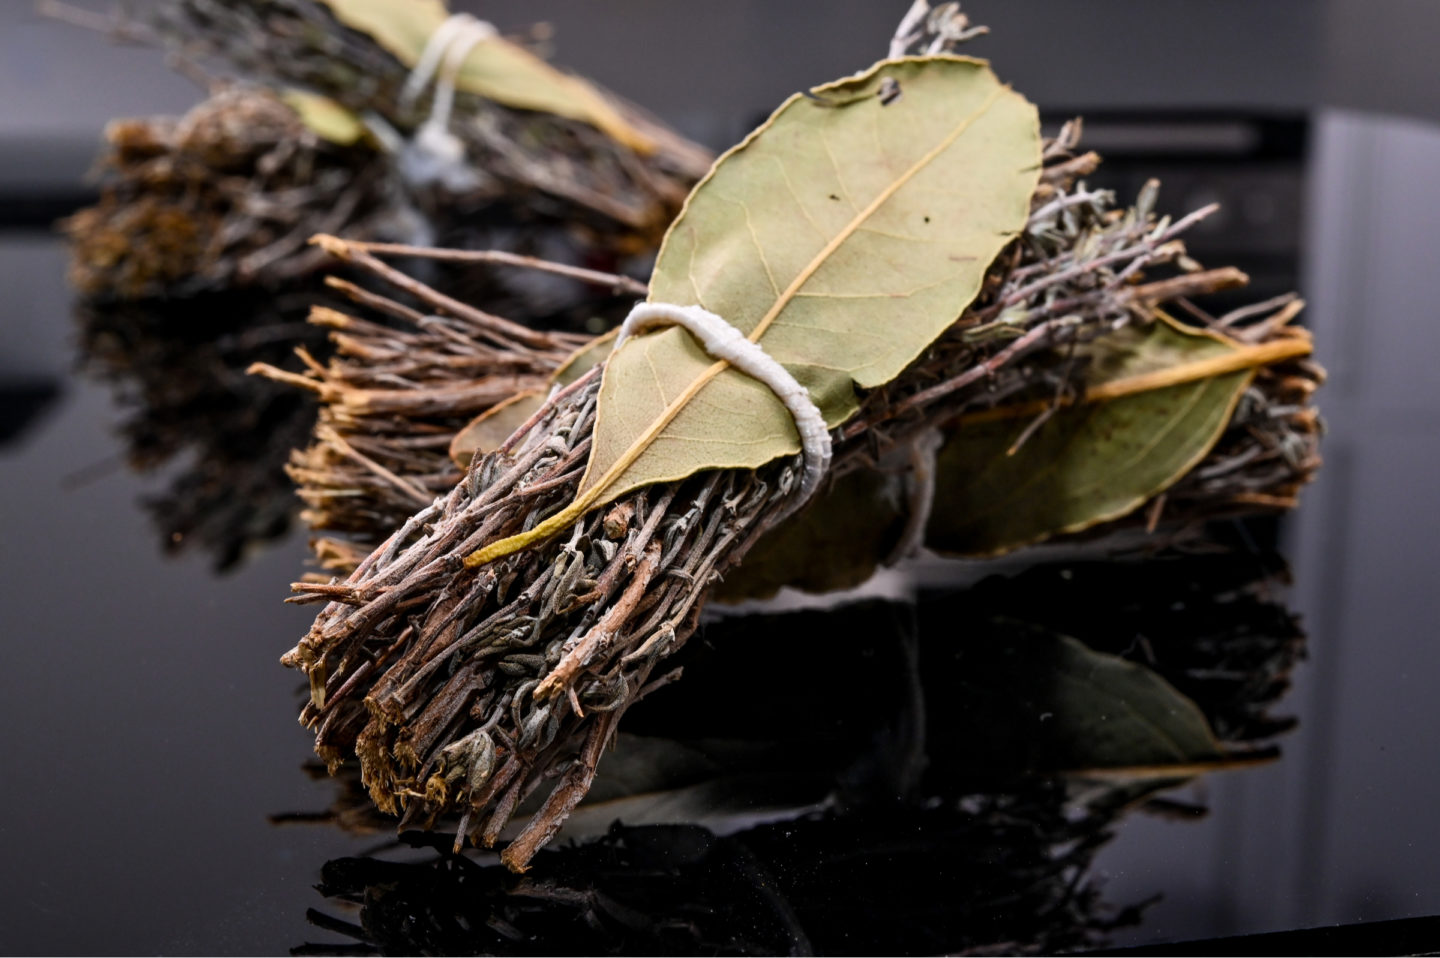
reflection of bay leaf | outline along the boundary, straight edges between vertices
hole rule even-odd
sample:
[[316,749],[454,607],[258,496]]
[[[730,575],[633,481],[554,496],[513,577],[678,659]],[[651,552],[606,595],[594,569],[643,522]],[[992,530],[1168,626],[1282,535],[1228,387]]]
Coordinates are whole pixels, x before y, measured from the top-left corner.
[[819,805],[832,789],[838,769],[808,754],[800,758],[781,744],[715,739],[686,742],[620,733],[602,762],[589,792],[565,824],[562,839],[605,834],[617,820],[630,826],[652,824],[702,824],[714,828],[733,828],[735,821],[755,822],[772,818],[788,818]]
[[[832,427],[857,410],[856,390],[887,383],[950,325],[975,296],[991,260],[1024,225],[1039,169],[1039,136],[1035,107],[1002,85],[981,61],[949,56],[895,60],[788,100],[759,130],[719,160],[667,234],[650,285],[650,301],[702,307],[719,314],[786,367],[809,392]],[[489,561],[562,529],[586,511],[643,485],[677,480],[706,469],[755,467],[800,449],[792,418],[767,387],[706,354],[687,332],[673,328],[635,338],[607,361],[590,463],[576,502],[524,536],[498,542],[470,557],[473,564]],[[877,94],[885,80],[897,81],[904,95],[886,106]]]
[[1001,553],[1060,534],[1079,531],[1129,513],[1177,481],[1206,456],[1229,422],[1235,406],[1260,365],[1309,352],[1308,339],[1286,339],[1258,346],[1245,346],[1216,334],[1193,331],[1162,318],[1143,327],[1129,327],[1084,346],[1088,366],[1085,402],[1059,410],[1012,454],[1011,450],[1034,416],[1043,411],[1048,400],[1014,404],[965,417],[950,427],[938,461],[935,505],[927,528],[926,545],[940,552],[981,556]]
[[1039,774],[1061,771],[1147,768],[1156,770],[1153,777],[1166,777],[1165,768],[1180,769],[1167,777],[1181,777],[1197,766],[1223,762],[1227,757],[1198,707],[1152,670],[1116,656],[1096,652],[1073,638],[1015,622],[999,619],[979,631],[967,626],[971,640],[957,643],[953,661],[943,668],[954,671],[952,727],[934,743],[935,749],[957,768],[998,775]]
[[[456,79],[456,88],[510,107],[544,112],[585,122],[601,130],[616,141],[645,154],[653,151],[654,144],[626,121],[598,91],[583,80],[555,68],[528,51],[496,35],[477,43],[466,59]],[[442,0],[321,0],[342,24],[365,33],[407,67],[414,68],[433,33],[450,16]]]

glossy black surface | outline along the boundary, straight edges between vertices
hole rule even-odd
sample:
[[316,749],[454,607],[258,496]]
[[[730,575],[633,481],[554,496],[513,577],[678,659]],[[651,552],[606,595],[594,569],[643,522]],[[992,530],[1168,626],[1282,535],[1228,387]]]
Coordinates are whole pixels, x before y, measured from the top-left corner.
[[[132,473],[115,390],[81,368],[61,245],[22,207],[0,209],[0,287],[5,290],[0,332],[0,771],[0,952],[281,952],[313,942],[396,951],[738,950],[943,951],[999,936],[1063,947],[1138,945],[1440,915],[1440,782],[1436,560],[1440,529],[1435,477],[1440,467],[1440,316],[1434,224],[1440,221],[1440,126],[1427,117],[1440,95],[1395,35],[1408,31],[1396,4],[1323,6],[1371,58],[1317,39],[1310,4],[1281,4],[1291,19],[1250,29],[1237,48],[1295,65],[1293,72],[1227,55],[1221,102],[1206,100],[1192,68],[1128,79],[1115,56],[1075,93],[1027,59],[1035,95],[1058,108],[1121,108],[1132,128],[1175,130],[1178,104],[1245,118],[1279,113],[1308,132],[1292,153],[1200,163],[1191,153],[1127,160],[1127,178],[1154,164],[1169,185],[1161,205],[1179,211],[1220,192],[1236,212],[1207,259],[1245,258],[1258,279],[1303,289],[1330,383],[1317,398],[1331,425],[1324,471],[1279,535],[1295,584],[1274,597],[1302,620],[1309,656],[1271,714],[1298,718],[1275,763],[1212,776],[1170,795],[1169,815],[1135,814],[1094,824],[1081,866],[1094,895],[1047,908],[1023,898],[990,908],[964,891],[991,888],[1024,840],[986,824],[987,806],[900,808],[876,796],[894,790],[896,742],[914,742],[902,643],[914,636],[926,664],[945,637],[934,613],[968,601],[952,586],[927,593],[921,604],[805,620],[733,620],[716,627],[798,644],[777,657],[777,669],[820,630],[834,630],[867,664],[853,685],[891,668],[883,712],[873,694],[823,703],[845,721],[834,736],[817,727],[806,757],[834,759],[853,796],[851,817],[786,825],[757,823],[718,838],[691,828],[614,833],[597,845],[545,857],[536,869],[556,894],[515,900],[513,882],[480,859],[452,860],[427,847],[385,848],[389,834],[357,835],[323,823],[274,825],[272,816],[346,808],[340,786],[307,776],[308,736],[293,721],[300,683],[276,659],[308,625],[308,612],[279,602],[306,556],[300,534],[253,546],[223,574],[212,569],[229,555],[189,545],[145,507],[195,464],[187,452],[148,476]],[[1207,6],[1175,3],[1147,22],[1146,42],[1176,43],[1193,64],[1205,59],[1185,38]],[[1075,597],[1036,589],[1032,616],[1077,635],[1083,626],[1053,620]],[[951,715],[939,667],[922,673],[930,723]],[[1020,820],[1060,830],[1042,793],[1026,794]],[[930,790],[963,789],[934,772],[974,769],[974,754],[931,764]],[[1111,639],[1122,652],[1146,629],[1117,611]],[[766,715],[780,694],[749,689],[745,715]],[[719,687],[725,660],[713,653],[712,679],[692,686],[697,704]],[[1085,629],[1102,634],[1107,610],[1089,602]],[[699,108],[692,129],[733,132]],[[757,14],[737,38],[779,29]],[[1029,48],[1008,40],[988,54],[1018,58]],[[1418,950],[1434,925],[1404,925]],[[686,121],[672,90],[660,104]]]

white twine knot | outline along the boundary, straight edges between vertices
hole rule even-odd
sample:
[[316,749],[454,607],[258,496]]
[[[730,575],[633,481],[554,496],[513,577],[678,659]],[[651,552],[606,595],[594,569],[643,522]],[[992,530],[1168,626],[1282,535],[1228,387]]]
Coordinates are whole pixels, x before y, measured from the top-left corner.
[[478,186],[479,176],[465,164],[465,146],[448,128],[453,105],[455,81],[474,45],[498,35],[495,26],[465,13],[458,13],[451,16],[433,32],[401,91],[398,102],[402,108],[410,108],[433,78],[436,86],[430,114],[401,152],[401,174],[413,187],[437,183],[456,193]]
[[733,367],[767,386],[785,406],[792,416],[801,441],[804,463],[799,493],[784,514],[790,514],[811,498],[829,467],[832,456],[832,440],[821,413],[808,392],[785,368],[739,330],[717,314],[695,305],[685,306],[662,303],[639,302],[635,305],[621,326],[612,351],[617,351],[630,336],[658,326],[677,325],[686,329],[712,358],[730,363]]

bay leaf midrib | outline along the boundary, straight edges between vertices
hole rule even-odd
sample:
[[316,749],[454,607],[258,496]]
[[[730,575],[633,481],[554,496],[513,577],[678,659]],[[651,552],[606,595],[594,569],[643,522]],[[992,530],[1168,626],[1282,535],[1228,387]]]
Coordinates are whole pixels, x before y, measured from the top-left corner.
[[[982,104],[958,123],[955,128],[866,206],[813,257],[778,297],[747,338],[756,343],[825,261],[908,182],[954,144],[975,121],[989,111],[999,97],[1010,89],[1007,84],[996,87]],[[581,486],[584,491],[577,501],[595,498],[611,485],[653,442],[703,387],[732,364],[721,359],[710,366],[694,380],[690,386],[668,405],[651,425],[595,483],[587,488],[583,476]],[[762,261],[765,254],[760,248]]]

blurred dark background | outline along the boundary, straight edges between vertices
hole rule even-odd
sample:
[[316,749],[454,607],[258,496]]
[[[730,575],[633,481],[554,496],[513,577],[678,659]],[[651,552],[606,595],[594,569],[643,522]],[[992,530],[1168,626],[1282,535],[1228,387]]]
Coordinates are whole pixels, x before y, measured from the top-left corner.
[[[1290,603],[1304,614],[1312,655],[1288,704],[1301,723],[1279,764],[1194,785],[1213,813],[1197,823],[1134,817],[1098,861],[1110,895],[1127,902],[1163,893],[1144,924],[1118,940],[1138,943],[1440,913],[1440,762],[1437,554],[1440,426],[1440,272],[1434,234],[1440,219],[1440,4],[1424,0],[972,0],[964,9],[995,32],[972,46],[1054,121],[1084,113],[1089,146],[1107,155],[1106,183],[1130,195],[1148,175],[1162,178],[1161,208],[1177,213],[1219,199],[1226,210],[1194,237],[1192,252],[1211,265],[1236,263],[1255,277],[1254,298],[1298,287],[1332,381],[1317,399],[1331,427],[1323,473],[1281,535],[1297,576]],[[16,939],[70,951],[110,939],[144,950],[256,950],[298,940],[307,886],[323,859],[355,844],[325,831],[275,833],[263,815],[325,796],[293,771],[306,753],[306,736],[290,722],[293,681],[273,663],[309,617],[278,603],[305,550],[298,535],[226,579],[212,579],[200,559],[162,561],[134,504],[141,481],[117,471],[72,489],[63,480],[118,456],[109,393],[75,376],[63,247],[48,223],[87,199],[84,177],[107,119],[183,111],[202,95],[154,50],[116,46],[94,33],[41,19],[20,0],[0,5],[0,469],[0,614],[9,666],[0,672],[0,711],[9,729],[0,841],[12,846],[0,950],[14,921],[42,931]],[[631,98],[707,145],[726,147],[793,90],[857,70],[881,55],[905,2],[495,1],[459,4],[507,30],[545,19],[556,26],[555,59]],[[176,906],[122,939],[102,938],[169,894]],[[229,771],[187,769],[182,757],[194,749],[226,752]],[[126,883],[132,870],[158,868],[168,877],[141,890]],[[124,741],[95,735],[125,717]],[[186,823],[176,835],[157,831],[159,822]]]

